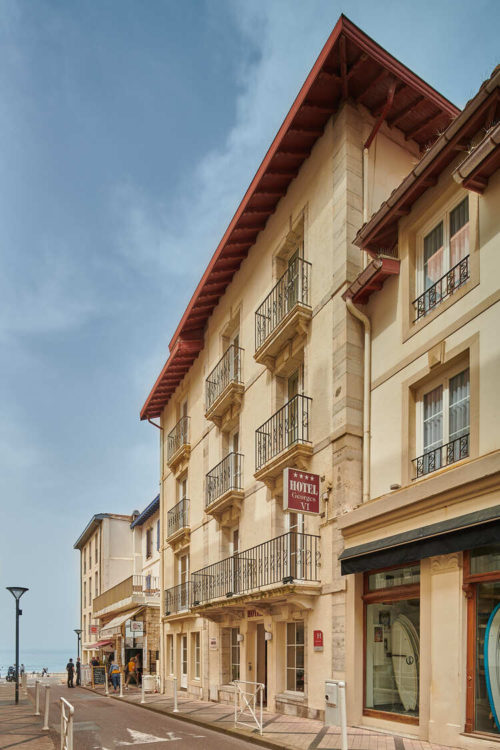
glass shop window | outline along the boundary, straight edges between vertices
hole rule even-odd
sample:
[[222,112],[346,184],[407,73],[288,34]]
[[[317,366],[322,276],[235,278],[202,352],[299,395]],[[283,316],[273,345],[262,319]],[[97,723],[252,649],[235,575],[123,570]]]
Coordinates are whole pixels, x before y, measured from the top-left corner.
[[366,633],[365,694],[365,712],[398,714],[410,723],[417,723],[419,714],[420,640],[420,575],[419,564],[406,567],[390,569],[369,574],[365,578],[365,619]]

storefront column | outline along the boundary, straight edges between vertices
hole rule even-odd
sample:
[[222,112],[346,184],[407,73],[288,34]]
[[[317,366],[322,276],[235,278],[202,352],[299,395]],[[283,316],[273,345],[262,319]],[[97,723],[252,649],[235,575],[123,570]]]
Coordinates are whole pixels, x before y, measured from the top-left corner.
[[452,745],[457,744],[458,736],[463,730],[463,699],[465,680],[464,644],[466,635],[464,618],[465,600],[461,586],[461,553],[457,553],[430,558],[430,597],[431,601],[429,642],[422,644],[422,651],[430,645],[431,672],[429,681],[422,688],[429,692],[429,722],[428,741]]

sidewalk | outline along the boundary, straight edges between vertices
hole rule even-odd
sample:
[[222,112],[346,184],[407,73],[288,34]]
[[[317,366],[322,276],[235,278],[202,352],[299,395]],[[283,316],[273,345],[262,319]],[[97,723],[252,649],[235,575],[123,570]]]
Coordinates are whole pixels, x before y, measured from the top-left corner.
[[[238,737],[275,750],[282,748],[290,750],[340,750],[341,746],[340,728],[331,726],[327,727],[320,721],[264,712],[263,717],[263,736],[259,735],[258,730],[242,727],[234,728],[234,711],[231,705],[178,697],[178,713],[173,713],[173,697],[156,694],[146,694],[144,708]],[[352,727],[347,728],[349,750],[454,750],[448,746],[434,744],[401,736]],[[130,687],[121,699],[111,692],[109,697],[141,706],[141,692],[136,688]],[[100,694],[104,694],[104,689],[94,689]]]
[[0,683],[0,749],[21,746],[26,750],[54,750],[54,744],[48,733],[42,730],[43,716],[34,716],[34,705],[30,699],[20,694],[18,706],[14,704],[15,688],[14,683]]

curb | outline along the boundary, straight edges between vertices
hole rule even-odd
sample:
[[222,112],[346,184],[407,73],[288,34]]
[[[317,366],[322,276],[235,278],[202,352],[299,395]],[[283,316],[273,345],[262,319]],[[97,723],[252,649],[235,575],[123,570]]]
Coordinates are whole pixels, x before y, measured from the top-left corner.
[[[246,740],[261,747],[270,748],[270,750],[298,750],[293,746],[284,744],[252,733],[248,733],[244,730],[225,727],[213,722],[203,721],[193,718],[188,715],[158,708],[151,704],[146,704],[136,703],[126,699],[113,695],[109,695],[108,697],[119,702],[145,709],[161,715],[220,733],[236,739]],[[81,688],[89,691],[100,696],[100,693],[88,687],[80,686]]]

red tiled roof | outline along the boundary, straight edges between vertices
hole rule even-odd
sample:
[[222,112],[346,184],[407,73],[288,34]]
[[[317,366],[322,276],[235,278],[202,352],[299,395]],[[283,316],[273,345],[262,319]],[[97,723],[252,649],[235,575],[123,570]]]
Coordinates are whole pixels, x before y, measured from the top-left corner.
[[422,148],[437,137],[438,131],[446,127],[459,111],[456,107],[366,35],[345,16],[341,16],[320,54],[272,143],[215,252],[170,342],[170,355],[141,411],[141,419],[157,418],[203,346],[204,329],[208,319],[271,215],[324,130],[326,123],[347,98],[365,105],[377,119],[383,114],[389,126],[395,126]]

